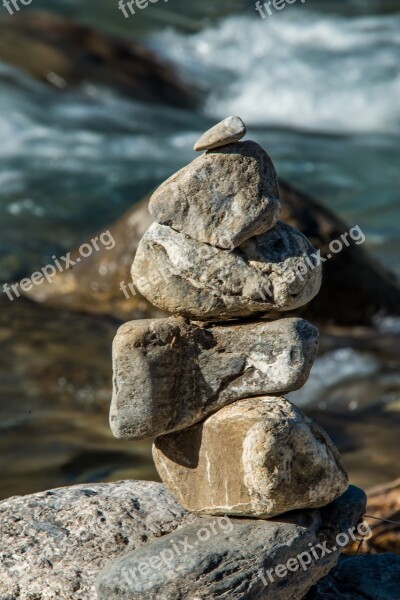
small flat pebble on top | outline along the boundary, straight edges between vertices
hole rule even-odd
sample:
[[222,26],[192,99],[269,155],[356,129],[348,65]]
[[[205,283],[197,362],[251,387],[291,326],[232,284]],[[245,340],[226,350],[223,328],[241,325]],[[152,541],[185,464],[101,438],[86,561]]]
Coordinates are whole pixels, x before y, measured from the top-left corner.
[[201,151],[215,148],[239,141],[246,135],[246,127],[240,118],[236,116],[230,116],[219,123],[204,133],[196,143],[194,147],[194,151]]

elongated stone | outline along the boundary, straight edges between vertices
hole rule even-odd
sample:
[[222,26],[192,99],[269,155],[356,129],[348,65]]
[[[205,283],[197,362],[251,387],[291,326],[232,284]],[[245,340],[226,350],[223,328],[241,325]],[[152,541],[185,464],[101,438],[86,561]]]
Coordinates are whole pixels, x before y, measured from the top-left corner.
[[299,388],[306,382],[317,351],[318,330],[306,320],[291,318],[277,321],[215,326],[190,322],[179,316],[165,319],[132,321],[123,325],[119,330],[113,344],[113,360],[114,380],[110,419],[111,428],[116,438],[137,439],[156,436],[188,427],[208,416],[220,408],[236,400],[252,396],[287,392]]
[[230,116],[217,124],[205,132],[194,145],[194,151],[201,151],[215,148],[236,142],[242,139],[246,134],[246,126],[240,118],[236,116]]
[[231,252],[197,242],[166,226],[154,224],[149,228],[139,244],[132,268],[133,281],[142,295],[158,308],[190,318],[204,320],[221,320],[258,314],[273,316],[278,312],[290,311],[305,305],[319,292],[321,281],[321,266],[314,258],[316,252],[306,237],[288,225],[280,222],[267,233],[252,238]]
[[238,246],[254,235],[259,235],[270,229],[276,224],[280,211],[280,204],[277,177],[270,157],[258,144],[249,141],[226,146],[202,155],[168,179],[157,189],[150,200],[149,209],[155,221],[163,225],[167,225],[193,239],[222,248],[232,249]]
[[326,433],[314,422],[288,401],[277,396],[241,400],[224,408],[204,421],[187,430],[157,438],[153,445],[153,457],[158,471],[163,481],[182,505],[189,510],[200,514],[233,515],[263,518],[268,518],[297,509],[321,507],[331,502],[345,491],[348,485],[347,476],[341,464],[339,454]]
[[[284,519],[264,521],[251,519],[207,518],[197,517],[198,522],[183,527],[110,563],[97,577],[98,600],[290,600],[301,600],[312,585],[329,572],[339,559],[341,550],[336,539],[343,539],[357,525],[365,510],[366,498],[361,490],[352,486],[342,496],[322,510],[301,511],[285,515]],[[384,600],[394,599],[395,596],[384,595]],[[315,599],[322,600],[325,596],[314,595]]]

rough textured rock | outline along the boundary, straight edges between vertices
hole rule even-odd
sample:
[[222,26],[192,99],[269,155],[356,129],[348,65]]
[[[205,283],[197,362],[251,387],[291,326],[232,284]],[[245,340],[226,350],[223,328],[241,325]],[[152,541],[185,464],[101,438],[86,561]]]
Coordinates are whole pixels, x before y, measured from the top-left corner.
[[113,352],[114,388],[110,416],[111,429],[116,437],[131,439],[153,437],[190,426],[235,400],[265,394],[287,392],[301,387],[306,382],[317,351],[318,341],[318,331],[312,324],[300,319],[283,319],[278,321],[216,326],[192,323],[180,317],[166,319],[133,321],[122,325],[114,339]]
[[217,124],[202,135],[199,140],[195,143],[194,148],[195,151],[201,151],[215,148],[239,141],[246,135],[246,128],[242,120],[236,116],[230,116]]
[[[256,313],[263,313],[269,316],[276,315],[277,311],[290,311],[302,306],[308,302],[318,293],[321,282],[321,265],[315,266],[311,258],[315,251],[307,239],[299,232],[287,225],[279,222],[273,229],[264,234],[250,239],[232,252],[212,247],[193,240],[167,226],[153,224],[141,240],[132,267],[132,276],[137,289],[156,307],[191,318],[203,320],[224,319],[249,316]],[[307,263],[307,256],[314,268]]]
[[400,600],[400,557],[393,554],[388,554],[352,557],[342,556],[334,569],[314,586],[305,597],[304,600]]
[[163,225],[167,225],[193,239],[222,248],[232,249],[240,245],[252,236],[264,233],[275,225],[279,216],[280,206],[277,176],[270,157],[258,144],[249,141],[229,145],[203,154],[164,182],[155,192],[150,200],[149,209],[155,221]]
[[[187,526],[137,551],[130,553],[106,567],[98,579],[99,600],[207,600],[211,599],[242,600],[288,600],[300,600],[314,582],[328,573],[338,559],[340,550],[337,546],[336,536],[356,525],[365,509],[365,497],[362,491],[351,487],[343,496],[321,511],[316,510],[286,515],[284,520],[260,521],[241,519],[216,519],[204,518],[194,525]],[[305,553],[310,552],[311,545],[316,548],[318,560],[307,559]],[[280,565],[279,574],[271,573],[272,583],[266,572]],[[297,559],[301,555],[309,563],[303,569]],[[284,570],[287,563],[292,570]]]
[[260,397],[239,401],[224,408],[201,423],[181,432],[158,437],[153,444],[153,457],[158,471],[163,481],[185,508],[200,514],[234,515],[267,518],[293,510],[320,507],[332,501],[346,490],[349,481],[342,466],[338,452],[328,436],[321,428],[287,400],[277,397]]
[[97,600],[95,589],[95,576],[109,561],[173,531],[179,526],[194,522],[196,517],[188,514],[174,499],[162,484],[142,481],[127,481],[109,484],[88,484],[56,489],[27,496],[17,496],[0,502],[0,600]]
[[[75,311],[111,315],[125,321],[134,318],[147,318],[160,316],[160,312],[139,294],[121,293],[120,281],[130,282],[130,267],[140,239],[152,221],[147,209],[147,199],[137,203],[109,228],[116,242],[115,249],[108,251],[102,249],[70,270],[57,274],[51,284],[46,282],[23,294],[38,302]],[[301,314],[311,320],[340,324],[369,324],[377,312],[400,315],[400,288],[398,280],[375,261],[362,245],[351,245],[324,264],[324,275],[321,290],[317,297],[308,307],[301,310]],[[314,198],[298,191],[286,182],[280,180],[279,184],[282,203],[282,219],[306,235],[316,248],[320,248],[323,256],[327,256],[329,242],[349,230],[349,226]],[[78,248],[70,256],[78,256]]]

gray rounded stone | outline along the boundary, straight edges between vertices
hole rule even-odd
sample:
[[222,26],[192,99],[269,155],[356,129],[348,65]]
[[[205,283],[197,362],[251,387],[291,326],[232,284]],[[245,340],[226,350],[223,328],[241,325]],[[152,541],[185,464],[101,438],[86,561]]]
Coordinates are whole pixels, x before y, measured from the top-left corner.
[[303,319],[283,319],[272,322],[262,322],[231,325],[205,325],[188,321],[179,316],[166,319],[133,321],[125,324],[119,329],[113,344],[113,394],[110,413],[110,426],[117,438],[138,439],[156,436],[188,427],[203,419],[224,406],[244,397],[273,393],[283,393],[299,388],[306,382],[317,351],[318,343],[318,329]]
[[316,251],[305,236],[288,225],[279,222],[274,228],[264,234],[252,238],[231,252],[197,242],[168,227],[154,223],[140,241],[132,267],[132,275],[134,283],[142,295],[158,308],[194,319],[205,320],[221,320],[260,314],[276,317],[278,312],[290,311],[305,305],[318,293],[321,283],[321,266],[312,260]]
[[194,145],[194,151],[201,151],[216,148],[222,146],[241,140],[246,134],[246,126],[240,118],[236,116],[230,116],[220,122],[210,129],[205,132]]
[[238,246],[254,235],[259,235],[270,229],[276,224],[280,211],[280,204],[277,177],[271,159],[261,146],[252,141],[230,145],[206,153],[195,160],[168,179],[155,191],[150,201],[149,209],[155,221],[163,225],[167,225],[193,239],[222,248],[232,249]]

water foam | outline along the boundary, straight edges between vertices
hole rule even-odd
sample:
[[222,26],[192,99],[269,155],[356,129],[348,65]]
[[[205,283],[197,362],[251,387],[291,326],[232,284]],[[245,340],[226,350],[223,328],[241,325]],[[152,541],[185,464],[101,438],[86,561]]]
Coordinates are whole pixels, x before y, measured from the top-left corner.
[[400,105],[393,100],[400,94],[400,73],[398,67],[400,39],[400,15],[361,17],[344,17],[313,12],[306,8],[293,6],[263,21],[257,14],[229,17],[218,24],[192,36],[183,35],[172,30],[159,34],[154,41],[172,60],[179,64],[184,74],[198,80],[200,75],[210,91],[205,107],[206,114],[214,119],[229,114],[239,114],[250,125],[272,125],[330,132],[386,132],[400,129]]

